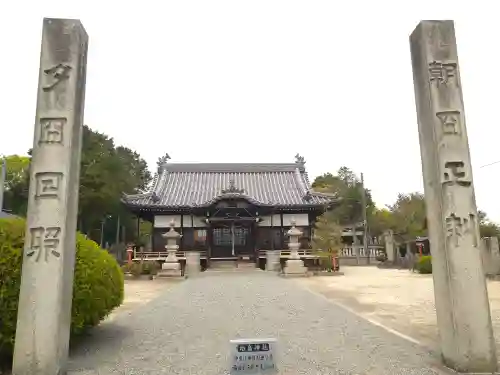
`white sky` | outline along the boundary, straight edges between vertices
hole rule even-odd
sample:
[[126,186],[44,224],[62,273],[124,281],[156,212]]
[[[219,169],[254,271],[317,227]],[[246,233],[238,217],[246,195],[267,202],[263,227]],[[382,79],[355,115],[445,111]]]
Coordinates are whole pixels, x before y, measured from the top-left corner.
[[500,164],[485,168],[478,167],[500,159],[499,129],[490,117],[492,108],[499,106],[499,43],[498,8],[493,1],[317,1],[311,0],[193,1],[83,1],[19,0],[0,4],[0,32],[2,87],[0,94],[0,116],[1,120],[0,154],[24,153],[31,147],[36,97],[42,17],[80,18],[90,36],[85,117],[86,124],[113,137],[115,141],[139,152],[153,168],[158,157],[168,152],[174,162],[293,162],[295,153],[305,156],[310,177],[346,166],[365,175],[365,180],[379,206],[392,203],[398,193],[422,190],[420,158],[408,37],[420,19],[455,19],[467,121],[478,205],[498,222],[500,217],[497,187]]

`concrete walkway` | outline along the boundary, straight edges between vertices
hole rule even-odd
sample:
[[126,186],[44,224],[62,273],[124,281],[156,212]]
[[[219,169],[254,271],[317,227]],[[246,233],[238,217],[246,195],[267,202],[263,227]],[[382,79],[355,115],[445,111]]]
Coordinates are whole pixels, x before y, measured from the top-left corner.
[[117,313],[112,320],[104,322],[73,348],[70,361],[70,374],[178,374],[219,375],[227,373],[228,367],[229,340],[234,338],[275,337],[279,339],[280,359],[280,374],[368,374],[372,375],[407,374],[445,374],[449,371],[442,369],[436,356],[411,343],[361,319],[321,297],[301,288],[295,281],[282,279],[273,274],[256,271],[251,273],[237,273],[205,275],[185,281],[167,289],[150,302],[132,310]]

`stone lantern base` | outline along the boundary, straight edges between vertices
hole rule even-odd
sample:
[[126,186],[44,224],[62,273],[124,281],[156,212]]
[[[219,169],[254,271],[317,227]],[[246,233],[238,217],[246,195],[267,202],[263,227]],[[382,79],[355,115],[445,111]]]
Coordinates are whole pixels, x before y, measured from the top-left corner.
[[166,262],[162,264],[162,269],[158,272],[157,276],[161,278],[165,277],[184,278],[182,274],[181,266],[179,262]]
[[308,276],[308,271],[307,267],[304,266],[304,262],[300,259],[288,259],[284,268],[284,276],[290,277],[294,276],[295,277],[304,277]]

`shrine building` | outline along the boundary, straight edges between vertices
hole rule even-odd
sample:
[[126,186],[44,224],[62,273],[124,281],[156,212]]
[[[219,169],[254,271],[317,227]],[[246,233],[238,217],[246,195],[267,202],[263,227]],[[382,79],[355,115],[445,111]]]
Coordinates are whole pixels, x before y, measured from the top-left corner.
[[126,207],[139,218],[152,222],[153,231],[147,257],[162,260],[166,259],[165,240],[162,236],[169,228],[172,220],[176,231],[182,235],[179,241],[179,256],[188,251],[198,251],[208,267],[211,261],[229,261],[246,260],[258,263],[259,259],[265,257],[265,250],[288,250],[288,238],[286,233],[291,227],[293,222],[303,233],[300,239],[302,249],[310,249],[311,232],[316,218],[335,203],[334,196],[316,192],[312,190],[305,167],[304,159],[297,155],[295,163],[269,163],[255,164],[233,163],[207,163],[185,164],[169,163],[167,158],[160,166],[149,191],[143,194],[125,195],[123,201]]

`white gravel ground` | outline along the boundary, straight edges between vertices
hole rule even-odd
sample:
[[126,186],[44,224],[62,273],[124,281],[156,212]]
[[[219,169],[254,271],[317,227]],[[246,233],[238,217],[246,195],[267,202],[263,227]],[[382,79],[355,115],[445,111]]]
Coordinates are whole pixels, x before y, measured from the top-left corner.
[[117,314],[113,320],[102,324],[93,330],[73,348],[69,365],[69,374],[172,374],[221,375],[228,372],[229,340],[234,338],[277,337],[280,351],[279,374],[367,374],[372,375],[437,374],[450,373],[441,368],[438,356],[363,320],[330,302],[301,288],[292,280],[286,280],[269,273],[256,271],[252,273],[230,273],[208,274],[187,280],[167,289],[154,300],[133,310]]

